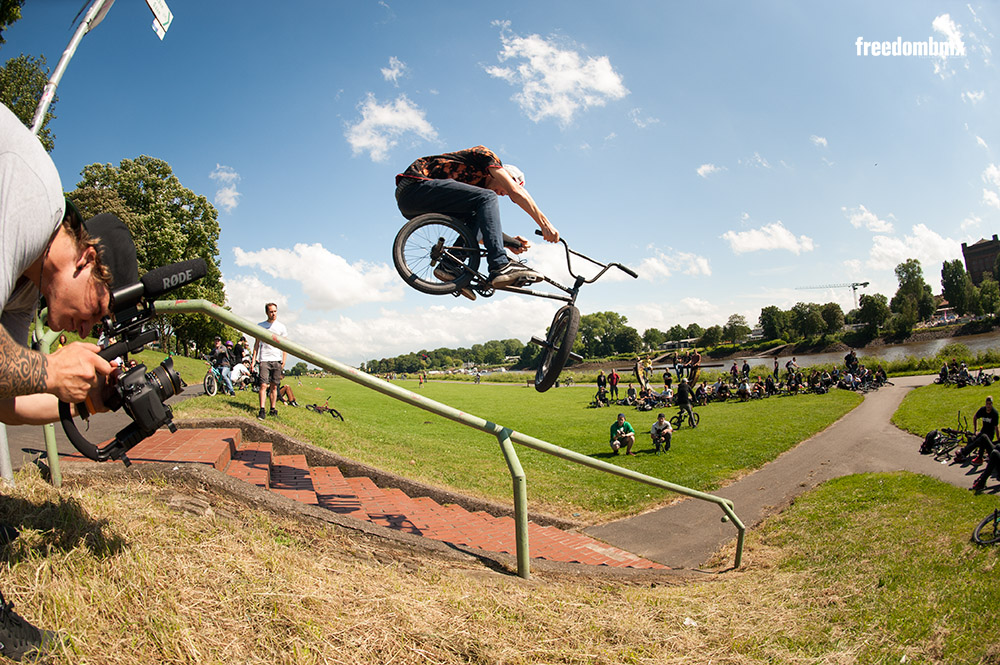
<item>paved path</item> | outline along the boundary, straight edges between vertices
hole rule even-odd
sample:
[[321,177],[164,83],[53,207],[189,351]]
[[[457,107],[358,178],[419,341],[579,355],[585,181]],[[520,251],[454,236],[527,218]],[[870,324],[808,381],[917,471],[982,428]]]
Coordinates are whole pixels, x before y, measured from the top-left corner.
[[[892,378],[895,384],[868,394],[863,403],[825,430],[786,452],[770,463],[715,493],[734,502],[736,514],[748,529],[789,505],[793,499],[827,480],[855,473],[906,470],[931,476],[961,487],[970,487],[977,473],[970,466],[944,465],[918,453],[921,438],[902,431],[889,422],[904,396],[913,388],[931,383],[933,376]],[[733,524],[721,522],[722,511],[714,504],[686,498],[675,504],[633,517],[586,529],[588,534],[643,557],[675,567],[695,568],[701,565],[722,545],[737,535]]]

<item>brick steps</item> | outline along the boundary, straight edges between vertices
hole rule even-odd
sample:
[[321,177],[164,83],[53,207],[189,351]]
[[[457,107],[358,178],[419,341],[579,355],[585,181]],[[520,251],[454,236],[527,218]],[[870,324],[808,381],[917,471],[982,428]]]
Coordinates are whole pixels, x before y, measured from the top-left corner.
[[[295,500],[378,525],[460,546],[510,554],[516,554],[515,523],[511,517],[496,517],[484,512],[470,512],[455,504],[442,505],[427,497],[410,497],[399,489],[379,487],[368,477],[344,477],[338,467],[309,467],[304,455],[274,455],[271,443],[243,442],[239,429],[209,429],[205,430],[180,430],[174,434],[161,430],[134,447],[128,455],[134,463],[153,462],[197,463],[209,465],[231,476]],[[667,567],[606,544],[584,535],[528,523],[530,557],[553,561],[619,567],[663,569]],[[67,461],[89,461],[78,454],[62,458]]]

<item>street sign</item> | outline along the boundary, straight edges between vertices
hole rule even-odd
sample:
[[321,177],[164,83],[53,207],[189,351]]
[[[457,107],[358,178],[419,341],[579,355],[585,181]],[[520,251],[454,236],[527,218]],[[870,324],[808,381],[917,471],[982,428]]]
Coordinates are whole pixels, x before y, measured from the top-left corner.
[[[169,8],[164,0],[146,0],[147,4],[153,13],[155,17],[154,28],[161,39],[164,38],[160,34],[160,28],[164,34],[169,29],[173,16]],[[157,21],[159,24],[159,30],[155,24]]]

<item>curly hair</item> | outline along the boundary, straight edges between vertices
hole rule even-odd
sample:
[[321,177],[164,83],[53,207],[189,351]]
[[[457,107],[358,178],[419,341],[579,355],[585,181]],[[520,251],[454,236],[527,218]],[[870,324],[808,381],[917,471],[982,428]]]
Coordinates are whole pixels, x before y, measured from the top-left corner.
[[96,258],[92,273],[93,278],[110,289],[112,277],[111,271],[102,259],[102,252],[97,239],[91,237],[84,226],[82,218],[75,206],[70,200],[66,199],[65,211],[61,225],[61,229],[74,239],[78,251],[82,252],[90,247],[94,247]]

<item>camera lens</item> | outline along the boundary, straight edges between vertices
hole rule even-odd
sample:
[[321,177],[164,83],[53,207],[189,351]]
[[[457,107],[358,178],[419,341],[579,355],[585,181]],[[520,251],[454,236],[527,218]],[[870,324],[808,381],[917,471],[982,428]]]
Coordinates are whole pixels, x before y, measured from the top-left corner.
[[182,383],[179,374],[174,370],[173,365],[172,358],[167,358],[159,365],[145,375],[147,382],[153,387],[161,401],[165,401],[174,395],[179,394],[182,390]]

